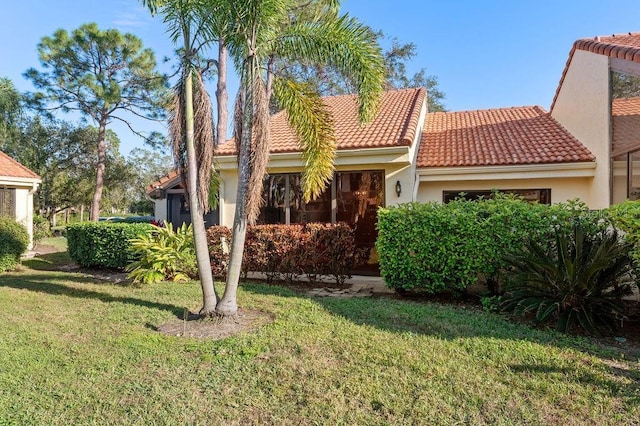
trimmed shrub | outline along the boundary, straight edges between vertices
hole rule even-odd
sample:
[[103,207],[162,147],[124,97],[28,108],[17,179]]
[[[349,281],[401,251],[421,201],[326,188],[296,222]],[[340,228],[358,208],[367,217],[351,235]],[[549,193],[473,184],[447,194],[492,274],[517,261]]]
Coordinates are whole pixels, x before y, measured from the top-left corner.
[[602,330],[611,331],[626,317],[623,297],[631,295],[636,284],[629,252],[632,244],[623,240],[615,229],[593,231],[585,228],[580,220],[573,220],[570,231],[558,229],[550,245],[533,239],[527,239],[522,249],[505,258],[508,265],[506,291],[503,297],[502,310],[517,315],[533,314],[536,322],[555,319],[557,331],[567,332],[575,321],[584,329],[591,333]]
[[356,264],[361,262],[364,254],[357,249],[355,242],[355,237],[353,229],[345,223],[339,223],[335,225],[319,223],[311,223],[304,226],[306,237],[303,242],[302,253],[302,265],[303,271],[312,283],[320,275],[333,276],[337,284],[343,284],[347,278],[351,277],[350,272]]
[[167,223],[163,228],[156,227],[151,232],[147,231],[130,241],[134,255],[139,259],[127,265],[128,277],[135,283],[148,284],[161,281],[186,281],[198,278],[198,272],[194,246],[192,226],[184,224],[174,231],[171,223]]
[[52,233],[51,234],[50,224],[48,220],[42,216],[38,215],[33,215],[33,240],[34,244],[39,242],[45,238],[51,237]]
[[459,199],[446,204],[436,203],[412,203],[378,210],[378,239],[376,243],[382,276],[390,287],[403,290],[420,289],[432,294],[448,290],[458,292],[477,282],[480,275],[485,277],[493,292],[498,294],[501,274],[505,267],[505,254],[509,251],[521,247],[527,238],[542,241],[548,241],[554,230],[567,227],[571,217],[582,217],[594,227],[602,226],[584,204],[576,201],[552,206],[528,203],[515,196],[506,194],[496,194],[495,198],[470,201]]
[[[337,283],[344,283],[355,263],[358,257],[353,230],[347,224],[307,224],[305,225],[258,225],[248,227],[246,237],[242,268],[245,275],[250,271],[265,273],[269,282],[281,277],[290,282],[304,273],[314,282],[320,275],[333,276]],[[218,277],[226,275],[231,241],[231,229],[215,225],[207,230],[207,238],[209,246],[213,274]]]
[[229,253],[231,241],[231,231],[229,228],[222,226],[213,226],[207,229],[207,240],[209,251],[212,273],[214,277],[218,277],[225,278],[226,276],[229,259]]
[[13,219],[9,218],[0,217],[0,273],[14,269],[20,260],[20,256],[27,250],[29,242],[29,237],[28,232],[25,226],[17,222]]
[[614,226],[623,231],[626,240],[631,243],[632,247],[630,253],[635,262],[636,268],[640,270],[640,201],[635,201],[627,200],[625,202],[611,206],[608,211]]
[[141,223],[84,222],[67,225],[68,252],[71,258],[83,267],[102,267],[123,269],[130,263],[136,259],[130,241],[140,235],[155,229],[153,225]]
[[245,274],[249,271],[265,272],[268,283],[281,276],[290,282],[303,273],[303,246],[305,237],[302,225],[256,225],[248,227],[245,243],[243,262],[243,270]]

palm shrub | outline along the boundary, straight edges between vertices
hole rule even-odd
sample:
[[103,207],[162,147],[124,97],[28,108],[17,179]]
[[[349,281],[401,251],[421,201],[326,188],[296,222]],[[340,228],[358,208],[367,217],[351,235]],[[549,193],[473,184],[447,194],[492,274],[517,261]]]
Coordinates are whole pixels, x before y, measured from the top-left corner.
[[27,250],[29,242],[29,236],[26,227],[11,218],[0,217],[0,273],[5,271],[14,269],[20,260],[20,256]]
[[144,233],[135,238],[129,240],[133,251],[139,258],[127,266],[128,276],[135,284],[148,284],[161,281],[187,281],[198,277],[193,237],[193,231],[191,225],[182,224],[175,232],[171,223],[167,223],[164,228],[158,227],[151,232]]
[[505,257],[505,263],[509,266],[506,272],[506,289],[501,310],[517,315],[534,314],[535,321],[539,323],[552,319],[556,320],[556,330],[567,332],[575,321],[588,332],[614,329],[625,316],[623,297],[631,294],[635,283],[632,259],[628,256],[631,245],[623,239],[614,227],[602,228],[586,227],[582,220],[573,219],[569,229],[558,228],[550,242],[528,238],[520,250]]

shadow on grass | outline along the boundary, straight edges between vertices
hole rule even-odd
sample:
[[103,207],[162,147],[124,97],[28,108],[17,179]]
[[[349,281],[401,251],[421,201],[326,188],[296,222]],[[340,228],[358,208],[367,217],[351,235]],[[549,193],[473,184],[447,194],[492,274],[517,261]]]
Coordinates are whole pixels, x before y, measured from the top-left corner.
[[245,290],[257,294],[297,297],[310,299],[331,313],[343,317],[356,324],[376,327],[382,330],[400,333],[408,332],[439,337],[450,340],[461,338],[486,338],[529,341],[534,343],[578,350],[604,359],[619,359],[622,354],[636,359],[640,358],[640,348],[607,346],[589,337],[576,337],[549,330],[534,329],[523,324],[510,321],[499,315],[486,313],[475,307],[463,305],[455,306],[426,301],[420,301],[381,297],[346,298],[334,297],[314,297],[294,292],[290,289],[273,285],[260,285],[251,283],[242,285]]
[[[582,368],[580,362],[572,367],[561,367],[550,365],[510,365],[510,370],[525,377],[529,375],[543,377],[556,373],[564,377],[572,378],[585,385],[589,384],[606,390],[613,395],[622,396],[632,404],[640,403],[640,369],[632,365],[634,360],[640,359],[640,352],[636,351],[633,357],[621,352],[615,348],[605,349],[591,338],[569,336],[557,332],[534,329],[522,324],[511,322],[495,314],[488,314],[472,307],[443,305],[437,303],[409,301],[382,297],[362,298],[312,297],[297,293],[290,289],[276,286],[251,284],[243,284],[243,290],[257,294],[304,298],[312,300],[331,314],[339,316],[359,325],[372,326],[382,330],[401,334],[412,333],[431,336],[451,341],[457,341],[472,353],[477,352],[477,357],[485,357],[487,349],[499,351],[503,345],[494,340],[522,341],[565,349],[570,349],[592,355],[603,360],[610,375],[617,378],[601,377]],[[627,365],[616,361],[623,357],[632,361]],[[629,381],[624,384],[620,379]]]
[[65,250],[60,252],[56,252],[39,255],[33,258],[23,260],[21,263],[28,268],[36,270],[44,270],[59,271],[67,266],[75,263],[73,261]]
[[113,296],[102,292],[76,288],[60,283],[56,283],[56,280],[79,283],[104,283],[81,275],[69,274],[59,277],[46,274],[35,274],[23,275],[12,274],[0,276],[0,287],[5,287],[25,290],[53,295],[61,295],[81,299],[91,299],[98,300],[105,303],[120,303],[161,310],[170,312],[179,318],[182,318],[184,307],[141,299],[130,297]]

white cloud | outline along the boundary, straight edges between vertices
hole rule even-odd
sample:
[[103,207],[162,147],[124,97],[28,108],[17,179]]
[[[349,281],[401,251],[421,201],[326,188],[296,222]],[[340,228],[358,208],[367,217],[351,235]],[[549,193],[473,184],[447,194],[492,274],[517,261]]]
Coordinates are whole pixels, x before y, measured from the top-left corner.
[[139,28],[148,26],[151,21],[151,17],[148,11],[139,5],[132,4],[130,0],[128,1],[120,1],[120,8],[116,13],[115,18],[112,22],[115,26],[126,29]]

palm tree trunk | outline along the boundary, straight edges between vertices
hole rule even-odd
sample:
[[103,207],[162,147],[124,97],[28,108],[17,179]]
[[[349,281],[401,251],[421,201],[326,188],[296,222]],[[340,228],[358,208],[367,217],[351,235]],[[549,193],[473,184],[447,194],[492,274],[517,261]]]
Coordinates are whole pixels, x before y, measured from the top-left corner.
[[228,105],[227,80],[227,51],[224,37],[219,40],[217,68],[218,75],[217,82],[216,98],[217,104],[217,116],[218,120],[217,124],[216,143],[218,146],[225,142],[227,129],[228,116],[227,103]]
[[106,143],[105,139],[106,135],[106,117],[100,120],[98,132],[98,160],[96,170],[96,183],[90,213],[90,220],[97,222],[99,218],[100,210],[100,205],[103,191],[104,181],[104,176],[106,157]]
[[185,93],[186,146],[187,150],[187,166],[188,192],[190,208],[190,213],[194,236],[194,243],[203,296],[203,306],[200,312],[201,317],[214,315],[218,299],[214,287],[204,221],[203,209],[200,205],[198,198],[197,183],[198,176],[196,155],[194,139],[193,83],[192,72],[188,71],[184,87]]
[[229,264],[224,294],[216,309],[217,314],[224,316],[232,316],[237,314],[237,292],[241,271],[247,225],[247,213],[246,209],[248,188],[251,173],[250,166],[251,143],[253,134],[252,128],[253,112],[253,74],[251,66],[251,61],[247,61],[245,72],[245,78],[241,85],[244,92],[242,111],[242,126],[241,141],[238,156],[239,160],[238,171],[238,185]]

